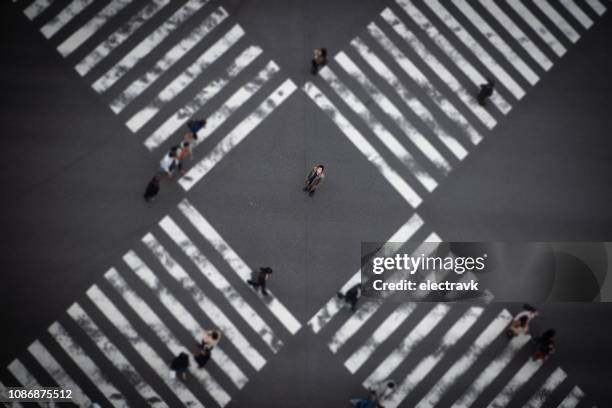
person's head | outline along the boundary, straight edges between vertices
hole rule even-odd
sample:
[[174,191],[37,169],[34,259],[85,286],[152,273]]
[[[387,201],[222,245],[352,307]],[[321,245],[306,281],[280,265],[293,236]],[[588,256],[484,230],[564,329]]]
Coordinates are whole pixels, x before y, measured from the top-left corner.
[[495,85],[495,80],[493,78],[489,77],[485,78],[487,79],[487,84],[492,87]]
[[155,175],[153,179],[154,183],[159,183],[161,180],[161,176],[159,175]]
[[273,271],[272,270],[270,267],[265,267],[261,268],[261,271],[268,275],[272,274]]
[[204,118],[199,119],[197,120],[203,127],[206,126],[207,122],[208,121]]
[[319,164],[319,165],[316,166],[316,173],[319,174],[323,173],[324,171],[324,166]]
[[178,148],[178,146],[175,146],[171,147],[169,154],[170,157],[174,157],[176,155]]
[[527,324],[528,320],[528,316],[521,316],[518,321],[521,327],[525,327]]
[[321,49],[320,47],[321,55],[324,57],[328,56],[327,55],[327,49],[324,47],[322,47]]
[[189,141],[185,141],[184,143],[183,141],[183,147],[187,147],[191,144],[190,143]]
[[394,389],[396,385],[394,381],[388,381],[386,385],[388,389]]
[[523,308],[530,313],[531,316],[533,316],[537,315],[537,309],[534,307],[528,304],[524,304]]
[[211,338],[216,341],[217,340],[219,339],[219,335],[220,336],[218,331],[215,330],[211,332]]
[[550,339],[554,337],[556,333],[556,330],[554,329],[548,329],[543,333],[542,338],[546,339]]

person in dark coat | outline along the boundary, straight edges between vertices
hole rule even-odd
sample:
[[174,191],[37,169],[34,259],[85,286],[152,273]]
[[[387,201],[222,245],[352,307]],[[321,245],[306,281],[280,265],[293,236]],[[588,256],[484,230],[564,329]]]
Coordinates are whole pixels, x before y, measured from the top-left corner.
[[356,311],[356,305],[358,301],[362,294],[362,286],[360,282],[352,287],[344,294],[340,292],[337,293],[338,298],[343,299],[350,306],[352,311]]
[[495,82],[492,78],[487,78],[487,82],[486,84],[482,84],[481,83],[479,92],[477,96],[478,103],[482,106],[486,106],[486,99],[492,96],[493,92],[494,92]]
[[309,192],[310,197],[314,194],[316,190],[325,177],[325,169],[323,165],[319,164],[319,165],[314,166],[308,174],[305,181],[305,185],[303,190]]
[[257,275],[256,280],[250,280],[252,279],[247,280],[247,283],[252,286],[256,291],[260,288],[263,295],[268,295],[268,292],[266,290],[266,281],[271,275],[273,271],[270,267],[261,267]]
[[171,370],[176,371],[177,377],[183,380],[186,380],[189,366],[190,363],[188,354],[182,352],[171,362]]
[[327,49],[323,47],[322,48],[318,48],[314,50],[314,57],[311,62],[311,74],[316,75],[321,68],[327,63]]
[[161,176],[157,175],[153,177],[153,178],[148,184],[145,191],[144,195],[144,199],[148,202],[152,201],[154,198],[158,193],[160,189],[160,184]]
[[185,136],[185,141],[187,141],[191,143],[196,140],[197,140],[198,136],[197,134],[201,129],[205,127],[207,123],[207,119],[194,119],[187,122],[187,126],[190,132]]
[[535,339],[537,345],[537,349],[533,356],[533,360],[540,360],[544,359],[549,355],[555,352],[554,337],[557,332],[553,329],[549,329],[540,337]]

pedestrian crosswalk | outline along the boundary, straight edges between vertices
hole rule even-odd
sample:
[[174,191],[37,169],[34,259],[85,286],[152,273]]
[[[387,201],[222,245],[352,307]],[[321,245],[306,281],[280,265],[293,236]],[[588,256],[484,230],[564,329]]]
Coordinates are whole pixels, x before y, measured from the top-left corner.
[[[253,270],[233,249],[206,218],[189,201],[183,200],[173,214],[164,217],[155,229],[144,235],[139,246],[126,252],[122,258],[122,263],[109,269],[102,280],[91,286],[84,297],[71,305],[64,316],[50,325],[46,335],[34,341],[28,348],[28,355],[15,358],[6,369],[16,382],[27,387],[62,386],[73,390],[73,402],[80,406],[86,406],[94,401],[113,406],[225,406],[249,381],[283,345],[289,337],[299,332],[301,324],[271,291],[265,296],[253,291],[246,283]],[[214,348],[210,361],[204,368],[190,370],[192,378],[184,382],[169,375],[169,362],[182,351],[193,352],[204,329],[217,329],[222,335],[220,344]]]
[[[193,147],[212,137],[219,139],[215,131],[227,122],[239,123],[231,134],[217,144],[214,150],[202,153],[201,163],[185,176],[180,184],[186,190],[190,189],[218,162],[297,89],[292,80],[284,80],[278,75],[280,68],[257,44],[250,44],[244,29],[234,21],[223,6],[211,7],[208,0],[188,0],[184,1],[152,0],[145,2],[118,0],[95,2],[88,0],[72,0],[61,9],[51,0],[36,0],[23,9],[24,16],[40,25],[40,32],[56,45],[58,53],[74,64],[75,71],[85,79],[149,151],[167,151],[171,145],[179,142],[186,131],[185,124],[192,117],[208,117],[208,124],[199,134],[200,138]],[[249,102],[257,107],[250,113],[245,109]]]
[[[606,6],[597,0],[578,3],[572,0],[553,2],[546,0],[479,0],[472,2],[464,0],[440,1],[396,0],[386,8],[360,33],[350,41],[350,46],[337,52],[316,78],[303,84],[303,90],[390,183],[413,209],[422,203],[424,195],[433,191],[440,183],[491,131],[512,108],[552,67],[557,59],[593,25],[596,18],[606,13]],[[487,77],[495,80],[498,86],[490,99],[491,108],[478,104],[475,97],[479,86],[487,82]]]

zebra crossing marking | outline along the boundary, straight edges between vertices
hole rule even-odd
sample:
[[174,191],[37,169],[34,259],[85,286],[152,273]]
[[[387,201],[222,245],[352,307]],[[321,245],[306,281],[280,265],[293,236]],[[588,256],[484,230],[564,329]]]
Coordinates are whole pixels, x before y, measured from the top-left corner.
[[[433,12],[474,55],[480,61],[493,73],[510,93],[519,101],[525,94],[524,90],[511,76],[505,69],[498,64],[495,60],[454,17],[438,0],[431,0],[423,3]],[[399,2],[404,2],[409,0],[395,0]]]
[[[341,310],[343,302],[338,299],[335,295],[330,300],[318,310],[316,314],[309,320],[308,324],[312,331],[316,334]],[[406,242],[423,226],[424,222],[418,214],[414,213],[386,242]],[[343,286],[340,290],[343,294],[353,286],[360,282],[360,268]]]
[[[11,402],[7,401],[2,403],[8,408],[18,408],[23,407],[22,405],[16,402]],[[0,395],[3,396],[7,396],[8,394],[8,390],[6,386],[0,381]]]
[[422,379],[428,375],[431,371],[443,358],[450,348],[458,342],[473,325],[481,315],[484,309],[480,307],[471,307],[458,319],[446,333],[441,340],[435,351],[424,357],[420,361],[403,380],[399,382],[396,389],[385,402],[385,406],[393,407],[397,407],[415,387],[419,384]]
[[602,16],[606,11],[606,9],[604,5],[598,0],[586,0],[586,3],[600,16]]
[[[406,13],[430,38],[467,77],[477,86],[486,82],[486,78],[465,58],[435,26],[427,17],[416,8],[410,0],[396,0],[396,2]],[[501,113],[506,114],[511,110],[511,105],[498,93],[494,93],[490,98],[492,102]]]
[[437,325],[448,312],[451,308],[444,304],[437,304],[413,329],[404,339],[377,367],[363,382],[363,385],[368,388],[388,378],[393,371],[409,356],[412,351]]
[[110,69],[93,83],[92,87],[96,92],[101,94],[105,92],[128,72],[132,68],[152,51],[167,37],[184,22],[193,15],[206,4],[209,0],[190,0],[182,6],[170,17],[153,31]]
[[68,310],[68,314],[81,328],[95,344],[101,352],[117,369],[128,381],[142,398],[152,407],[165,407],[170,401],[165,402],[149,384],[144,380],[140,374],[123,354],[100,329],[99,327],[78,303],[74,303]]
[[89,406],[92,402],[75,382],[65,371],[47,349],[42,344],[40,341],[36,340],[28,347],[28,351],[61,388],[72,390],[72,400],[82,406]]
[[580,388],[575,386],[570,392],[558,406],[557,408],[575,408],[581,401],[584,394]]
[[[23,10],[24,14],[28,19],[33,20],[46,10],[55,0],[36,0]],[[13,0],[14,3],[17,0]]]
[[366,76],[360,68],[342,51],[335,56],[336,62],[352,77],[359,83],[368,94],[393,121],[420,151],[426,157],[446,176],[452,168],[448,162],[432,144],[402,115],[400,111]]
[[542,360],[534,361],[530,358],[529,358],[505,386],[488,406],[488,408],[497,408],[506,407],[510,402],[513,396],[519,388],[523,386],[536,372],[543,364]]
[[235,127],[202,159],[187,172],[187,174],[178,181],[184,190],[188,191],[214,167],[226,155],[243,140],[271,113],[287,99],[297,88],[293,81],[287,79],[275,90],[245,119]]
[[452,408],[460,408],[472,405],[481,394],[510,362],[521,348],[528,342],[531,337],[527,335],[521,335],[512,339],[497,358],[490,362],[488,366],[481,372],[477,379],[473,382],[459,399],[453,404]]
[[[131,289],[127,283],[118,273],[115,269],[111,268],[105,275],[106,279],[140,318],[144,322],[155,332],[157,336],[175,356],[185,349],[190,345],[180,344],[168,328],[151,308],[147,305],[145,301]],[[199,369],[191,371],[192,375],[197,378],[199,382],[221,407],[225,406],[231,399],[227,393],[205,368],[199,368]]]
[[[144,145],[151,151],[158,147],[173,135],[184,123],[185,116],[196,112],[225,86],[229,83],[230,79],[236,76],[254,60],[261,53],[259,47],[250,47],[233,62],[226,70],[227,77],[220,77],[212,81],[199,92],[192,101],[171,116],[145,140]],[[269,61],[267,65],[254,77],[231,95],[220,108],[207,118],[207,125],[205,129],[193,144],[194,147],[203,142],[234,113],[262,88],[280,69],[274,61]]]
[[[194,80],[244,36],[245,32],[239,25],[235,25],[225,33],[225,35],[218,40],[212,45],[194,62],[160,91],[156,97],[152,100],[143,108],[133,115],[126,123],[129,129],[134,133],[141,129],[147,122],[159,112],[164,105],[168,103],[191,84]],[[116,101],[114,106],[119,106]]]
[[167,362],[157,354],[147,341],[140,336],[129,321],[95,284],[86,291],[87,295],[93,303],[104,315],[129,341],[132,347],[163,381],[179,400],[188,406],[203,407],[202,403],[198,399],[185,384],[179,381],[169,379]]
[[532,0],[535,5],[546,15],[548,19],[554,23],[560,30],[572,43],[576,43],[580,37],[580,36],[572,26],[556,10],[556,9],[549,4],[547,0]]
[[524,408],[541,408],[544,403],[552,393],[565,379],[567,375],[559,366],[547,379],[544,384],[540,387],[525,405]]
[[117,404],[120,406],[130,406],[123,395],[106,377],[95,363],[77,343],[72,338],[59,322],[54,322],[48,329],[48,331],[65,352],[80,369],[101,392],[106,398],[110,402],[114,405]]
[[592,26],[593,22],[583,10],[572,0],[560,0],[561,5],[568,11],[572,14],[575,19],[586,29],[588,29]]
[[[375,23],[368,24],[368,30],[371,36],[392,56],[403,71],[427,94],[445,115],[459,126],[466,134],[470,139],[473,144],[478,144],[482,138],[479,134],[462,114],[455,108],[453,104],[434,87],[425,76],[410,60],[384,33]],[[393,27],[400,36],[407,42],[411,42],[417,46],[412,35],[401,22],[394,20],[389,9],[389,13],[385,13],[385,17],[392,21]],[[448,134],[442,137],[437,135],[455,154],[460,160],[467,154],[459,150],[456,153],[448,142],[450,140]],[[430,126],[438,123],[432,118],[428,120]],[[484,111],[481,106],[476,112]]]
[[[407,202],[411,207],[416,208],[421,204],[422,200],[420,196],[413,190],[396,171],[392,169],[371,144],[367,140],[348,120],[316,86],[311,82],[307,82],[304,86],[304,90],[307,94],[323,111],[329,115],[334,122],[347,137],[358,149],[377,169]],[[321,74],[330,68],[326,67],[321,72]]]
[[493,29],[465,0],[452,0],[454,4],[463,14],[503,56],[521,75],[526,80],[533,86],[539,81],[539,77],[522,59]]
[[86,75],[106,57],[123,43],[142,26],[153,17],[168,4],[170,4],[170,0],[153,0],[145,6],[112,34],[97,46],[75,66],[76,71],[82,76]]
[[[385,8],[380,14],[383,19],[414,51],[427,65],[457,96],[488,129],[492,129],[497,123],[494,117],[481,106],[476,103],[474,96],[463,87],[456,78],[425,46],[389,8]],[[393,50],[380,34],[370,28],[370,26],[375,27],[376,23],[371,23],[368,26],[370,33],[387,52],[394,56],[396,60],[403,59],[399,53],[395,57]],[[481,138],[469,128],[464,129],[471,135],[472,143],[477,144]],[[456,121],[461,119],[457,117]]]
[[[29,389],[38,389],[42,388],[40,384],[19,359],[15,359],[9,364],[8,368],[9,372],[21,383],[24,388]],[[57,405],[52,401],[50,404],[51,407],[55,407]]]
[[61,43],[57,48],[58,52],[64,57],[66,57],[76,50],[81,45],[86,41],[113,17],[130,4],[132,0],[114,0],[109,3],[95,16]]
[[530,28],[555,52],[558,57],[562,57],[567,51],[565,47],[548,29],[520,0],[506,0],[506,3],[514,10],[517,15],[521,17]]
[[[166,270],[193,298],[201,310],[228,339],[236,348],[249,364],[258,372],[266,363],[265,358],[254,348],[246,338],[218,306],[207,297],[185,271],[171,256],[153,235],[149,233],[141,240],[149,249]],[[171,298],[170,292],[164,287],[150,269],[130,252],[123,257],[138,277],[152,290],[160,297]]]
[[158,79],[164,72],[168,70],[177,62],[198,44],[211,32],[229,16],[223,7],[219,7],[205,19],[185,37],[164,54],[154,65],[122,91],[110,104],[111,109],[117,114],[121,112],[124,108]]
[[[220,253],[223,258],[239,276],[243,281],[250,279],[252,270],[240,257],[203,216],[186,198],[177,206],[186,218],[187,218],[201,235]],[[258,296],[267,307],[279,320],[287,329],[291,334],[295,334],[301,327],[300,323],[291,313],[274,295],[270,289],[267,289],[268,295],[264,297],[264,295]]]
[[93,3],[93,0],[74,0],[63,9],[63,10],[40,29],[41,33],[48,39],[52,37],[61,29],[80,13],[88,6]]
[[401,162],[409,169],[414,176],[428,191],[432,191],[437,187],[437,183],[433,177],[423,169],[416,159],[378,120],[365,105],[337,76],[329,67],[326,67],[319,72],[319,74],[341,98],[368,126],[378,138],[396,157]]
[[554,65],[550,60],[538,47],[514,22],[497,4],[494,0],[480,0],[480,3],[516,41],[530,56],[539,66],[547,72]]

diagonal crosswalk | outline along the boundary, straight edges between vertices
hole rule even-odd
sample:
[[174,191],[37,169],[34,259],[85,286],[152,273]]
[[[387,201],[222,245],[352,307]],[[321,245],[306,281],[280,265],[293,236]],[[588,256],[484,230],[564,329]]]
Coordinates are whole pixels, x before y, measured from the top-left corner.
[[[188,200],[183,200],[173,215],[165,216],[155,229],[144,235],[138,248],[131,249],[122,256],[123,263],[109,269],[102,280],[91,286],[84,297],[71,305],[64,317],[49,326],[46,337],[35,340],[28,348],[30,359],[15,358],[6,369],[19,384],[29,387],[53,386],[30,365],[34,361],[58,384],[73,390],[73,401],[85,407],[94,401],[112,406],[210,406],[225,407],[232,399],[283,345],[287,338],[299,332],[301,324],[272,292],[264,296],[252,290],[246,282],[253,270],[225,240],[215,227]],[[169,375],[171,360],[182,351],[192,353],[204,330],[214,328],[221,333],[221,343],[213,349],[210,360],[204,368],[196,368],[192,361],[189,381],[185,382]]]
[[[223,158],[297,89],[293,82],[278,75],[280,68],[274,61],[266,57],[263,48],[250,42],[244,30],[223,7],[209,4],[209,0],[152,0],[145,2],[126,0],[104,0],[104,4],[87,0],[72,0],[53,16],[47,16],[54,9],[52,0],[36,0],[23,9],[24,16],[41,25],[41,33],[48,39],[63,38],[56,47],[60,55],[74,62],[75,69],[135,136],[148,150],[166,152],[173,145],[178,143],[187,131],[185,123],[194,116],[208,118],[208,125],[199,132],[200,139],[192,147],[211,137],[219,142],[212,151],[195,153],[194,158],[201,154],[198,165],[182,179],[181,186],[186,190],[191,189]],[[240,124],[223,141],[217,131],[227,122]],[[74,27],[79,20],[85,20],[80,27]]]

